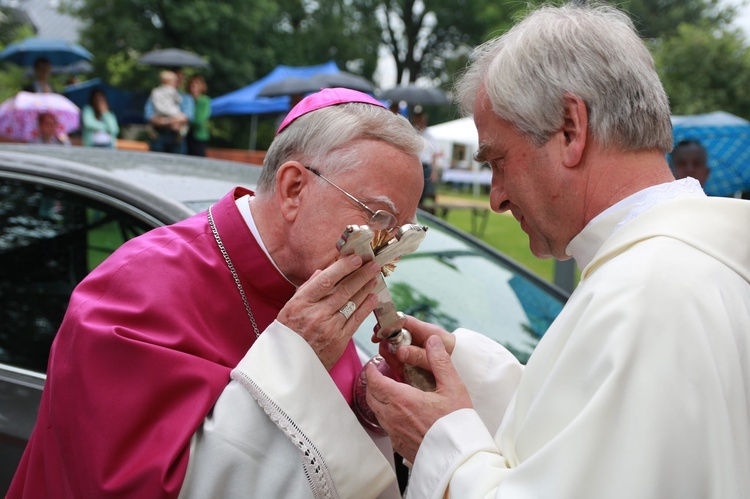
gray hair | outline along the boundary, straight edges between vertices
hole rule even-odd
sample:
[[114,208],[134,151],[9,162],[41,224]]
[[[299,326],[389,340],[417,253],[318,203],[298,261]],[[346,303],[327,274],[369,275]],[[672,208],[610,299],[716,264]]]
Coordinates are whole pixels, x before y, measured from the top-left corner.
[[262,173],[257,186],[257,193],[269,192],[274,188],[277,169],[286,161],[295,160],[307,166],[314,167],[330,175],[359,167],[365,159],[358,152],[355,141],[367,139],[381,141],[411,155],[418,155],[424,146],[424,140],[404,117],[376,105],[354,102],[325,107],[302,115],[284,129],[273,141],[266,154]]
[[536,146],[541,146],[563,125],[563,94],[569,93],[581,98],[586,104],[589,116],[589,133],[605,147],[633,150],[657,149],[667,154],[672,148],[672,131],[668,98],[659,79],[652,56],[638,35],[630,18],[615,8],[601,5],[595,6],[566,5],[560,7],[544,6],[533,12],[505,34],[478,47],[473,54],[474,60],[456,84],[456,99],[465,114],[471,114],[477,93],[484,85],[494,113],[500,118],[510,122],[522,133],[526,134]]

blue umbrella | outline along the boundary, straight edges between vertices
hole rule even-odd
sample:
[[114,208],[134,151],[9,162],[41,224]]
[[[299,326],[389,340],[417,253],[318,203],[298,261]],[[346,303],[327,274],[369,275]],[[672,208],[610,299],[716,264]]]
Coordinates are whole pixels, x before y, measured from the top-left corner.
[[[84,73],[89,73],[93,71],[93,67],[91,63],[85,60],[83,60],[64,66],[51,66],[51,73],[57,75],[57,74],[70,75],[76,75]],[[26,77],[34,77],[34,72],[33,67],[28,67],[26,71]]]
[[672,120],[675,144],[682,140],[693,139],[700,141],[707,151],[710,174],[704,188],[707,194],[717,196],[732,196],[738,191],[745,191],[750,190],[750,122],[728,113],[720,111],[706,114],[687,116],[672,116]]
[[31,37],[7,46],[0,54],[0,61],[9,61],[22,66],[32,66],[35,60],[41,57],[47,58],[50,62],[52,66],[65,66],[83,60],[90,60],[93,58],[92,54],[80,45],[61,39]]

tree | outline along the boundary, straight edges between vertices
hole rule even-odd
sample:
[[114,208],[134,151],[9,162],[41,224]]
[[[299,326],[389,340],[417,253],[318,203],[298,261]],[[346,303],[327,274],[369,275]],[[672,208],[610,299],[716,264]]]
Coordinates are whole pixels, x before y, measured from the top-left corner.
[[132,90],[152,87],[157,82],[152,68],[138,66],[136,63],[141,54],[154,49],[174,47],[192,51],[205,56],[212,64],[207,76],[214,92],[224,93],[248,84],[272,68],[274,64],[273,51],[263,44],[263,32],[268,29],[277,13],[277,4],[271,0],[256,0],[251,8],[241,0],[223,0],[219,2],[208,0],[193,0],[186,2],[163,0],[113,0],[105,2],[98,0],[82,0],[69,5],[70,11],[85,22],[86,26],[81,34],[80,42],[94,54],[95,73],[106,81]]
[[720,0],[628,0],[624,2],[611,2],[629,13],[641,36],[648,39],[664,38],[675,34],[679,25],[683,23],[695,25],[701,24],[713,26],[718,28],[727,24],[736,14],[736,7],[729,6]]
[[376,12],[382,26],[382,42],[396,63],[398,83],[415,82],[420,75],[446,84],[450,82],[451,74],[447,70],[449,60],[466,57],[472,48],[487,39],[491,33],[507,29],[514,15],[527,7],[523,2],[498,2],[490,0],[380,0]]
[[742,32],[737,29],[715,29],[709,26],[683,24],[679,25],[674,35],[652,44],[652,50],[659,73],[670,99],[670,103],[673,114],[698,114],[722,110],[750,120],[750,49]]
[[[312,65],[334,60],[340,68],[370,78],[377,64],[379,37],[378,24],[371,11],[370,0],[257,0],[249,4],[243,0],[193,0],[180,2],[171,0],[69,0],[68,10],[86,23],[80,42],[94,54],[94,74],[111,84],[127,90],[147,90],[156,84],[156,68],[139,66],[136,59],[151,49],[174,47],[192,51],[206,57],[212,66],[204,71],[211,96],[216,96],[244,87],[266,75],[279,64],[294,65]],[[247,146],[248,133],[245,126],[223,121],[223,129],[214,134],[225,146]]]
[[633,0],[619,1],[611,0],[610,3],[628,12],[642,37],[647,39],[674,114],[692,114],[723,110],[750,119],[750,49],[743,33],[729,25],[736,15],[738,9],[719,0]]
[[[33,28],[28,24],[28,20],[20,10],[6,6],[0,4],[0,52],[8,45],[34,35]],[[26,69],[11,63],[1,63],[3,68],[0,71],[0,102],[15,95],[22,87],[26,78],[24,73]]]
[[275,49],[280,61],[288,65],[307,65],[334,60],[341,69],[371,79],[377,65],[380,36],[379,24],[372,14],[377,3],[373,0],[320,0],[313,2],[306,0],[279,0],[280,15],[271,32],[269,42]]
[[363,14],[369,0],[350,1],[346,0],[257,0],[250,5],[242,0],[194,0],[183,2],[164,0],[83,0],[69,5],[69,10],[87,23],[81,37],[81,43],[93,52],[96,73],[111,82],[117,81],[130,88],[146,88],[155,82],[145,78],[147,69],[136,66],[138,56],[152,49],[174,47],[192,51],[205,56],[212,65],[206,76],[213,94],[221,94],[246,86],[271,71],[277,64],[298,65],[318,64],[334,59],[341,68],[370,78],[377,63],[378,36],[377,23],[370,15]]
[[629,0],[622,5],[630,14],[643,37],[649,39],[649,43],[660,77],[669,96],[672,114],[698,114],[722,110],[750,119],[750,51],[745,34],[729,25],[737,14],[737,7],[719,0]]

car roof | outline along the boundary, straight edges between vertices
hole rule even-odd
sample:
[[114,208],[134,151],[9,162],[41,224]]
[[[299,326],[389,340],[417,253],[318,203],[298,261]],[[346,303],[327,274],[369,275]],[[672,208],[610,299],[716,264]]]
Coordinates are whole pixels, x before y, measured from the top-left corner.
[[156,214],[162,223],[173,223],[204,209],[237,186],[253,189],[257,183],[261,170],[260,166],[237,162],[175,154],[127,151],[96,148],[17,144],[0,144],[0,170],[13,173],[21,177],[27,176],[42,177],[71,183],[122,199],[144,211]]

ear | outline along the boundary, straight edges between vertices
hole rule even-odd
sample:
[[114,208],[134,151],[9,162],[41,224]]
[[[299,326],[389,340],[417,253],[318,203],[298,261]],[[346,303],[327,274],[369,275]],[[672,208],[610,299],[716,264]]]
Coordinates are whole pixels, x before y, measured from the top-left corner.
[[564,106],[563,123],[561,131],[563,135],[562,154],[562,158],[564,166],[569,167],[575,167],[581,162],[587,141],[588,121],[588,111],[585,102],[580,98],[571,94],[567,93],[564,96]]
[[309,180],[309,176],[305,170],[303,165],[295,161],[288,161],[281,165],[277,171],[276,178],[276,197],[278,202],[281,215],[289,222],[294,221],[299,214],[300,206],[300,201],[305,187]]

